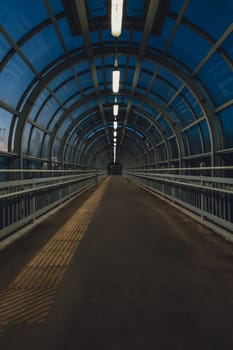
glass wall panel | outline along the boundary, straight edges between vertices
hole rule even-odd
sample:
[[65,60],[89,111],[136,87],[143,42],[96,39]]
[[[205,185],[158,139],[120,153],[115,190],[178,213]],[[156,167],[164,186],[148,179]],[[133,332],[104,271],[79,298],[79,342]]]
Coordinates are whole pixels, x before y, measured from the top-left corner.
[[47,128],[48,125],[51,119],[51,118],[57,109],[58,109],[59,105],[56,100],[52,97],[46,102],[46,103],[40,112],[40,113],[37,119],[37,123],[38,123],[43,127]]
[[9,112],[2,108],[0,108],[0,152],[8,152],[8,148],[9,134],[13,116],[12,113]]
[[168,52],[171,56],[175,57],[178,61],[182,62],[188,67],[192,70],[198,65],[208,52],[211,48],[208,42],[196,33],[189,28],[184,25],[180,24]]
[[172,155],[172,159],[175,159],[179,157],[178,150],[177,141],[175,137],[170,140],[169,141],[171,147]]
[[27,56],[38,72],[39,72],[51,62],[62,55],[64,55],[63,49],[53,26],[51,24],[36,34],[21,47],[23,53]]
[[27,87],[34,77],[34,75],[29,68],[19,56],[18,54],[14,54],[13,56],[1,72],[0,77],[0,82],[1,100],[14,108],[16,108],[18,102],[24,91]]
[[61,144],[60,140],[56,139],[55,140],[53,144],[52,152],[52,156],[54,160],[58,160],[60,158],[58,158],[60,146]]
[[23,155],[28,155],[28,151],[29,139],[31,131],[32,125],[28,123],[26,123],[23,133],[22,142],[22,151]]
[[222,104],[233,98],[233,76],[232,71],[230,68],[218,53],[215,53],[207,62],[203,67],[198,74],[198,76],[203,82],[210,93],[213,99],[217,106]]
[[223,127],[224,137],[224,144],[225,148],[233,147],[233,106],[230,107],[225,109],[220,113]]
[[49,96],[49,92],[47,90],[43,90],[35,102],[35,103],[32,108],[29,114],[29,118],[32,120],[36,120],[35,119],[39,110],[45,101],[48,97]]
[[231,0],[211,1],[201,1],[201,9],[197,4],[197,0],[191,0],[187,9],[185,13],[185,18],[195,24],[211,36],[213,39],[217,40],[227,28],[228,26],[232,24],[233,12],[232,4]]
[[210,134],[208,125],[206,121],[204,121],[199,124],[202,132],[204,143],[205,150],[203,151],[207,152],[210,152],[211,150],[211,145]]
[[194,126],[186,131],[187,137],[188,135],[189,140],[191,155],[197,154],[201,154],[203,152],[201,144],[200,134],[199,130],[197,126]]
[[11,48],[10,44],[6,41],[1,32],[0,35],[0,49],[1,47],[0,52],[0,63],[2,60],[6,55]]
[[186,104],[184,99],[180,96],[177,96],[175,100],[172,102],[171,106],[178,115],[180,120],[182,121],[183,125],[187,125],[193,121],[194,121],[194,116],[191,110],[187,104]]
[[182,90],[181,95],[185,97],[190,104],[191,105],[194,112],[197,118],[202,116],[203,114],[201,107],[195,96],[192,93],[192,92],[186,87]]
[[29,150],[29,155],[35,157],[40,157],[41,155],[41,150],[42,142],[44,134],[40,129],[34,127],[32,131],[32,133]]
[[49,83],[49,87],[53,90],[54,90],[60,85],[67,80],[73,76],[72,70],[70,69],[68,69],[60,73],[51,81]]
[[168,123],[163,116],[160,116],[159,120],[158,118],[158,122],[164,131],[166,136],[170,136],[174,133],[173,132]]
[[49,160],[49,151],[50,151],[49,147],[50,135],[47,134],[44,139],[42,151],[42,158],[48,158]]
[[[4,28],[13,39],[16,42],[21,38],[28,32],[37,25],[43,21],[48,18],[48,13],[42,1],[14,0],[9,0],[7,1],[1,1],[0,23],[4,23]],[[15,17],[17,13],[17,18]]]
[[83,36],[80,35],[76,36],[72,36],[70,30],[68,23],[66,18],[65,18],[58,21],[58,25],[60,29],[62,36],[63,36],[66,48],[70,51],[77,48],[83,47],[85,46],[84,43]]

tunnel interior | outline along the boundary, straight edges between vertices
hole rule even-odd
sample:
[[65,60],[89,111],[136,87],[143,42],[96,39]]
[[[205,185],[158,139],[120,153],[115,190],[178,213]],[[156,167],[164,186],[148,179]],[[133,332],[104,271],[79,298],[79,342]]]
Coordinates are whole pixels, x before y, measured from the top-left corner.
[[[9,0],[0,4],[0,61],[0,168],[70,169],[105,168],[115,160],[125,168],[159,168],[173,166],[181,167],[198,166],[202,163],[207,166],[232,165],[233,149],[233,111],[232,32],[233,3],[229,0],[207,2],[199,0],[182,1],[176,0],[154,0],[124,1],[123,8],[122,33],[117,38],[111,34],[110,12],[111,2],[104,0],[97,1],[51,0],[32,2],[28,0]],[[112,92],[112,76],[115,69],[121,73],[119,91]],[[5,175],[1,173],[1,179],[5,180]],[[115,104],[118,110],[114,111]]]

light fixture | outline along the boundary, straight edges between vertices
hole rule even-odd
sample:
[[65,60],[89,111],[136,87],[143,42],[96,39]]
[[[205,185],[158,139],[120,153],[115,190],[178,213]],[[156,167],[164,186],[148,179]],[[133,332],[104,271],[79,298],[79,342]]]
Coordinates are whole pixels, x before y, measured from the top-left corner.
[[117,131],[113,131],[113,137],[117,137]]
[[114,130],[116,130],[118,126],[118,123],[115,119],[113,122],[113,126]]
[[118,104],[114,104],[113,107],[113,114],[114,116],[118,116],[119,109],[119,105]]
[[114,37],[118,37],[121,35],[122,27],[123,6],[123,0],[112,0],[111,5],[112,5],[111,10],[111,32]]
[[114,144],[116,141],[117,143],[117,138],[115,136],[113,139]]
[[116,93],[119,91],[120,75],[120,71],[118,70],[113,70],[112,75],[112,90],[115,94]]

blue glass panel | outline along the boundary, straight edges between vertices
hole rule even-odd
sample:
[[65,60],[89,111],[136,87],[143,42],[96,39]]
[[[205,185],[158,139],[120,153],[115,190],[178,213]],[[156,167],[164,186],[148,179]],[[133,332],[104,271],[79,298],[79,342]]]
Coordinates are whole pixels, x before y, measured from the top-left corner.
[[30,57],[30,61],[35,67],[39,72],[52,61],[58,57],[65,54],[63,50],[54,28],[51,24],[49,26],[45,28],[35,35],[23,45],[21,49],[26,56]]
[[157,113],[157,111],[153,107],[146,103],[143,104],[143,109],[147,110],[145,111],[148,112],[152,117],[156,117]]
[[73,76],[72,70],[68,69],[62,72],[58,75],[49,83],[49,87],[53,90],[54,90],[65,81],[69,79],[69,78]]
[[98,57],[94,59],[95,67],[98,68],[102,66],[102,59],[99,57]]
[[59,13],[64,12],[64,10],[61,0],[49,0],[49,3],[52,7],[54,14],[58,14]]
[[32,124],[26,123],[23,133],[22,140],[22,151],[24,155],[28,155],[28,151],[29,139],[31,131],[32,126],[30,125]]
[[223,127],[224,137],[224,145],[227,149],[229,147],[233,147],[233,106],[229,107],[220,112]]
[[[127,63],[127,57],[125,56],[119,56],[118,59],[118,65],[121,66],[125,67]],[[112,61],[111,65],[113,65],[114,61],[113,63],[113,59],[112,57]]]
[[71,155],[72,147],[68,145],[66,145],[65,156],[65,162],[71,162]]
[[188,67],[192,70],[196,67],[208,52],[211,48],[208,42],[206,41],[200,36],[189,28],[185,26],[180,24],[168,52],[174,57],[178,60],[182,62]]
[[158,118],[158,122],[164,131],[166,136],[170,136],[174,133],[173,132],[168,123],[163,116],[160,116],[159,120]]
[[209,91],[213,99],[218,106],[224,103],[233,98],[233,75],[231,70],[225,62],[218,53],[215,53],[207,62],[203,67],[198,74],[198,76],[202,80]]
[[64,110],[60,108],[59,109],[57,112],[54,116],[52,120],[48,126],[49,131],[53,131],[54,128],[56,123],[57,123],[60,118],[64,112]]
[[68,109],[74,104],[80,100],[82,96],[83,95],[80,94],[76,95],[72,98],[68,100],[68,102],[64,104],[67,109]]
[[74,129],[70,135],[70,137],[69,137],[67,142],[70,144],[73,144],[77,136],[77,131],[75,130]]
[[146,59],[143,60],[142,69],[144,70],[151,71],[151,75],[152,74],[156,71],[157,67],[157,64],[154,62],[150,60]]
[[182,81],[181,81],[172,73],[166,69],[162,67],[159,70],[158,75],[168,81],[178,89],[182,84]]
[[210,134],[208,126],[206,121],[202,121],[199,125],[200,125],[202,132],[204,143],[205,148],[205,152],[209,152],[211,151],[211,147]]
[[56,100],[52,97],[46,103],[40,112],[40,113],[37,119],[37,124],[38,122],[41,126],[46,128],[51,118],[57,109],[58,109],[59,105]]
[[183,6],[184,0],[172,0],[171,2],[171,6],[170,4],[169,10],[178,14],[182,6]]
[[63,103],[65,101],[74,94],[78,92],[79,90],[76,80],[72,80],[70,81],[64,85],[58,90],[57,90],[55,94],[56,94],[57,98]]
[[189,140],[191,155],[197,154],[201,154],[203,151],[202,149],[200,135],[199,130],[197,126],[193,126],[193,127],[187,130],[186,133],[189,139]]
[[200,5],[196,0],[191,0],[185,14],[185,18],[192,22],[209,34],[212,38],[217,39],[221,36],[228,26],[232,24],[233,12],[232,0],[225,0],[217,1],[217,0],[209,2],[210,1],[200,1]]
[[186,87],[182,90],[181,95],[185,97],[192,107],[196,116],[197,117],[201,117],[203,115],[201,107],[198,101],[194,95],[193,96],[192,92]]
[[9,151],[8,150],[8,144],[9,134],[13,115],[1,107],[0,109],[0,151],[5,152]]
[[60,137],[64,136],[65,133],[72,123],[72,119],[70,118],[66,118],[61,125],[58,130],[57,135]]
[[80,36],[71,36],[71,35],[68,23],[66,18],[63,19],[59,21],[58,20],[58,24],[65,42],[66,47],[68,50],[72,50],[76,48],[83,47],[84,47],[84,41],[83,36],[79,35]]
[[98,106],[98,100],[96,99],[92,99],[92,100],[88,102],[88,104],[89,108],[93,108]]
[[133,44],[135,44],[140,45],[143,37],[143,33],[141,32],[135,31],[133,32],[133,36],[132,40]]
[[174,159],[178,158],[179,155],[178,150],[177,141],[175,137],[173,138],[170,140],[169,140],[171,148],[172,154],[172,158]]
[[1,1],[0,18],[0,22],[8,33],[16,42],[29,31],[37,25],[49,17],[46,9],[43,2],[39,1],[17,0],[9,0],[7,1]]
[[127,46],[130,39],[130,31],[125,29],[124,30],[123,28],[122,33],[119,38],[119,43],[120,41],[122,46],[124,41],[125,43],[126,41]]
[[162,141],[162,139],[161,135],[157,129],[156,128],[155,126],[152,130],[152,137],[156,144],[157,143],[158,143]]
[[175,100],[172,102],[171,106],[177,113],[180,119],[184,125],[186,125],[190,123],[194,120],[194,116],[193,116],[192,112],[188,106],[185,102],[185,101],[181,96],[177,96]]
[[[110,41],[112,43],[114,40],[113,36],[111,35],[111,31],[109,30],[102,30],[102,40],[105,41]],[[106,44],[105,42],[104,44]]]
[[222,47],[226,53],[230,56],[231,60],[233,60],[233,44],[232,46],[233,40],[233,34],[232,32],[224,42],[223,41]]
[[141,71],[139,79],[140,83],[140,86],[145,88],[146,89],[148,88],[152,78],[152,74],[145,73],[144,71]]
[[99,40],[100,42],[98,31],[94,31],[96,32],[90,32],[90,39],[93,47],[94,46],[97,44],[99,44]]
[[183,132],[182,134],[181,132],[181,135],[183,143],[185,156],[189,156],[190,154],[190,150],[189,150],[190,148],[189,143],[189,139],[186,133],[187,132]]
[[127,0],[126,3],[126,16],[129,17],[134,17],[138,19],[142,19],[144,15],[145,5],[145,0],[136,0],[138,1],[132,0]]
[[89,15],[91,18],[95,18],[101,16],[105,16],[107,13],[107,5],[106,0],[87,0],[88,7],[88,11]]
[[84,88],[89,87],[93,85],[92,77],[90,71],[89,71],[84,74],[80,74],[79,77],[79,81],[81,85],[82,89],[86,89]]
[[41,94],[39,96],[30,112],[29,117],[32,120],[34,120],[40,108],[45,101],[48,97],[49,96],[49,92],[47,90],[43,90]]
[[47,134],[44,139],[42,150],[42,158],[49,158],[49,147],[50,135]]
[[163,106],[166,104],[164,100],[159,96],[158,96],[153,93],[149,93],[149,97],[155,102],[160,105]]
[[152,47],[153,48],[161,50],[165,48],[168,38],[174,26],[175,22],[175,21],[169,18],[166,18],[162,31],[161,35],[157,36],[153,35],[150,35],[148,43],[148,45]]
[[161,96],[167,101],[168,101],[172,98],[176,91],[176,90],[167,84],[163,81],[157,78],[152,86],[151,91]]
[[[82,73],[82,72],[90,69],[89,62],[87,60],[79,62],[76,66],[75,64],[75,70],[78,74]],[[96,64],[96,61],[95,62]]]
[[35,157],[40,157],[41,153],[41,149],[42,141],[44,134],[42,131],[37,128],[34,127],[32,131],[32,133],[29,150],[29,155]]
[[32,80],[34,78],[34,74],[32,72],[28,67],[17,54],[15,54],[1,72],[0,77],[0,99],[7,104],[11,105],[12,107],[16,108],[18,102],[21,96],[26,88]]
[[72,112],[72,116],[75,118],[79,118],[81,114],[87,111],[87,107],[86,105],[82,105],[80,106]]
[[53,142],[52,153],[53,157],[57,159],[58,161],[58,156],[59,150],[61,143],[58,139],[55,139],[54,144]]
[[183,124],[179,118],[177,114],[172,108],[169,108],[166,110],[171,118],[175,123],[176,124],[175,126],[179,128],[182,128],[183,126]]
[[127,79],[127,83],[132,83],[135,71],[134,69],[128,69],[128,71],[125,71],[126,76],[124,75],[122,75],[122,77],[121,81],[123,82],[125,79],[126,77]]
[[2,60],[10,49],[11,47],[10,45],[5,39],[0,32],[0,61]]
[[129,66],[135,67],[137,62],[137,58],[133,56],[132,56],[130,57],[129,58]]

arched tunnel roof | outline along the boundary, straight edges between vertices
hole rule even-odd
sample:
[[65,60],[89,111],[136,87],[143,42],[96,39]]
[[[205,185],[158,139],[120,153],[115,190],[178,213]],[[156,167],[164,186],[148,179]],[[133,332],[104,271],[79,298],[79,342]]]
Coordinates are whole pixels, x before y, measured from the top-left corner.
[[[63,167],[82,166],[95,167],[108,165],[113,159],[113,105],[116,101],[119,106],[117,138],[117,160],[125,166],[159,166],[173,164],[182,165],[196,163],[204,160],[208,165],[227,164],[232,160],[233,146],[233,76],[232,72],[233,46],[233,2],[229,0],[124,0],[122,32],[117,40],[111,34],[110,7],[112,1],[102,0],[9,0],[0,2],[0,154],[19,160],[18,167],[33,162],[39,166],[46,162],[51,163],[55,161]],[[120,88],[118,93],[112,93],[112,72],[116,66],[120,71]]]

